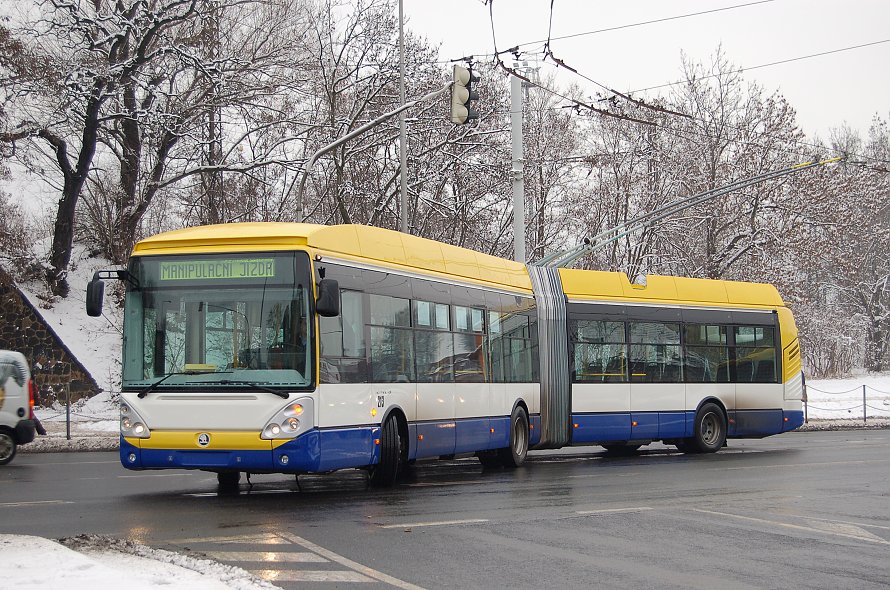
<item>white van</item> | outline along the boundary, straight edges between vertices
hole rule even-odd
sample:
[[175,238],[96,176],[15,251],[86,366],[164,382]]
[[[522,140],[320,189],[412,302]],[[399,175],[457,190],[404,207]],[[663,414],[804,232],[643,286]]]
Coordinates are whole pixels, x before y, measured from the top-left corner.
[[26,444],[32,442],[35,436],[35,423],[33,419],[34,387],[26,358],[19,352],[0,350],[0,466],[7,464],[15,457],[18,445]]

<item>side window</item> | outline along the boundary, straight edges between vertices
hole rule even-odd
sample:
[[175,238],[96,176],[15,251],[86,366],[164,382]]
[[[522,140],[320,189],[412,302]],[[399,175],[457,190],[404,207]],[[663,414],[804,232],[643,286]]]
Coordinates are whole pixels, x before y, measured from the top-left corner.
[[368,382],[364,328],[363,294],[356,291],[341,290],[341,314],[336,317],[319,317],[321,353],[321,369],[320,378],[322,383],[355,383]]
[[484,311],[480,309],[458,306],[453,306],[455,319],[453,339],[454,345],[454,355],[453,359],[454,381],[459,382],[482,382],[486,380],[487,365],[484,347]]
[[371,380],[377,382],[405,382],[414,381],[414,352],[413,337],[410,327],[410,307],[408,299],[371,294],[370,299],[370,348]]
[[649,322],[631,322],[629,325],[630,341],[629,357],[630,361],[630,380],[634,382],[657,383],[679,383],[683,381],[680,342],[680,325],[673,323],[668,324]]
[[532,328],[529,316],[522,313],[506,313],[501,316],[501,346],[503,353],[504,374],[505,382],[512,383],[533,382],[537,379],[536,362],[537,347],[533,347]]
[[735,373],[737,382],[756,383],[777,383],[775,336],[775,328],[770,326],[735,326],[734,330],[735,346]]
[[691,383],[726,382],[730,381],[729,368],[729,352],[726,326],[697,324],[685,324],[684,329],[685,352],[684,359],[684,369],[686,381]]
[[434,303],[423,301],[412,301],[415,328],[414,333],[417,382],[451,382],[454,378],[454,356],[452,335],[449,330],[449,305]]
[[490,379],[492,383],[501,383],[505,382],[504,368],[504,345],[502,329],[502,313],[495,311],[490,311],[487,315],[487,333],[489,341],[489,357]]
[[626,351],[625,322],[605,321],[577,320],[571,323],[571,334],[575,343],[574,352],[574,382],[588,382],[607,383],[624,382],[628,380]]

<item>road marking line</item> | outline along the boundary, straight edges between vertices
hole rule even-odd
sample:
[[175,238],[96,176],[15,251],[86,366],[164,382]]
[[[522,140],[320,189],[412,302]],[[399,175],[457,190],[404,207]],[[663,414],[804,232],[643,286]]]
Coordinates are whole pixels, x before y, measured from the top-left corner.
[[417,483],[407,484],[407,487],[438,487],[445,486],[468,485],[478,485],[485,482],[477,481],[448,481],[446,482],[423,482]]
[[401,524],[379,525],[382,529],[412,528],[434,526],[441,526],[467,524],[475,524],[489,522],[489,519],[466,519],[464,520],[457,520],[443,521],[427,522],[407,523]]
[[579,479],[600,478],[607,477],[611,478],[618,477],[634,477],[640,475],[640,472],[630,472],[632,473],[618,474],[619,475],[605,473],[601,474],[596,474],[576,475],[568,476],[567,479]]
[[328,560],[314,553],[304,552],[271,551],[267,552],[259,551],[210,551],[206,554],[217,560],[222,561],[253,562],[296,563],[327,563]]
[[185,473],[162,473],[160,474],[146,474],[124,475],[115,476],[118,478],[136,478],[159,477],[174,477],[193,476],[197,474]]
[[890,530],[890,527],[886,526],[856,522],[821,518],[806,516],[805,519],[810,520],[821,521],[846,524],[860,527],[875,528],[885,530]]
[[4,503],[0,503],[0,507],[16,507],[37,506],[50,505],[73,504],[73,501],[50,500],[48,501],[28,501],[18,502]]
[[269,582],[357,582],[372,583],[376,580],[353,571],[296,570],[248,570],[253,574]]
[[692,511],[713,515],[733,518],[757,523],[770,525],[809,532],[831,535],[856,540],[888,545],[890,545],[890,541],[885,540],[871,535],[867,533],[867,536],[834,530],[826,530],[818,528],[792,524],[733,514],[693,508]]
[[215,543],[226,543],[233,544],[237,543],[252,544],[260,544],[279,545],[288,544],[289,542],[275,534],[270,533],[264,534],[233,536],[205,537],[169,540],[169,542],[175,544]]
[[296,535],[284,532],[278,534],[282,537],[320,555],[330,560],[345,566],[359,573],[374,579],[405,590],[424,590],[422,587],[403,581],[353,561],[326,549]]
[[809,467],[814,467],[840,465],[852,465],[876,463],[883,463],[890,462],[890,458],[883,460],[868,460],[846,461],[824,462],[814,463],[792,464],[764,465],[759,465],[732,467],[718,467],[709,469],[718,471],[729,470],[763,469],[772,468],[786,468]]
[[579,511],[575,512],[580,515],[586,515],[593,516],[600,515],[623,514],[639,513],[641,512],[653,510],[651,507],[635,507],[631,508],[603,509],[597,510]]

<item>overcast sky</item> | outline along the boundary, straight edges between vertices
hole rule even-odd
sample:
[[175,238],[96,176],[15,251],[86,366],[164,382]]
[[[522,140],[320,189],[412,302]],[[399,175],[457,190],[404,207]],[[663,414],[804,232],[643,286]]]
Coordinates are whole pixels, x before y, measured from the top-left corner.
[[[871,43],[875,45],[746,71],[745,80],[758,82],[767,92],[780,91],[797,110],[799,124],[811,138],[817,135],[827,139],[830,129],[846,123],[865,137],[873,116],[890,117],[890,0],[849,0],[842,2],[822,0],[623,0],[554,0],[551,38],[617,27],[626,27],[550,42],[553,53],[584,75],[618,91],[634,91],[673,82],[680,78],[681,51],[694,60],[707,63],[720,45],[733,65],[747,68]],[[489,8],[480,0],[403,0],[408,27],[440,45],[442,59],[493,53]],[[523,48],[538,52],[548,36],[551,0],[494,0],[494,21],[498,50],[536,41],[543,42]],[[600,88],[578,76],[567,73],[560,80],[577,82],[591,96]],[[626,25],[737,6],[731,9],[630,27]],[[540,65],[542,75],[555,70],[549,63]],[[649,96],[670,91],[665,88],[649,92]]]

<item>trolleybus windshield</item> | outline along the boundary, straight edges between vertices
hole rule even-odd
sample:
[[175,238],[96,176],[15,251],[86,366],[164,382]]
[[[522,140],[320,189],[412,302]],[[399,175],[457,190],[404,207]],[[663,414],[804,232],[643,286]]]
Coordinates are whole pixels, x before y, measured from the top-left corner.
[[308,257],[304,252],[252,253],[133,257],[128,270],[136,280],[127,289],[125,305],[123,386],[125,390],[178,389],[213,391],[252,388],[305,388],[313,384],[314,354],[312,323],[310,315],[311,275]]

